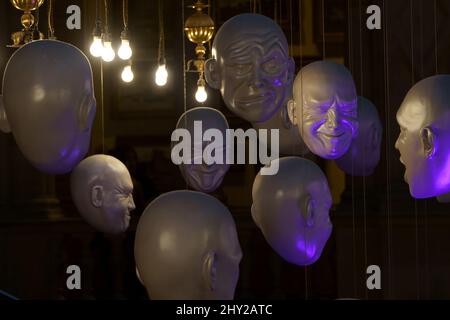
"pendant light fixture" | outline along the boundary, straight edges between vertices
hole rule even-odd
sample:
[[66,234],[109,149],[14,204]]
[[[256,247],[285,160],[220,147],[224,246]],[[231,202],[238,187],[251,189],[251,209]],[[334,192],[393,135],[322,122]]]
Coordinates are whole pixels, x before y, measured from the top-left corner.
[[202,12],[203,9],[210,6],[203,4],[201,0],[197,0],[191,8],[195,9],[196,12],[193,14],[186,20],[184,29],[187,37],[192,43],[196,44],[195,52],[197,57],[195,60],[190,60],[187,65],[188,66],[186,71],[189,71],[191,65],[193,64],[196,70],[194,71],[199,73],[199,78],[197,82],[197,90],[195,96],[196,100],[201,103],[205,102],[207,99],[206,84],[204,77],[204,69],[206,50],[204,44],[210,41],[214,33],[214,22],[208,14]]
[[118,55],[120,59],[125,60],[129,60],[132,56],[132,50],[130,46],[130,44],[128,32],[128,0],[123,0],[123,30],[121,34],[121,45],[118,51]]
[[21,18],[21,23],[24,28],[20,31],[14,32],[11,36],[13,43],[10,47],[18,48],[25,44],[34,40],[35,22],[35,18],[32,12],[37,10],[44,2],[44,0],[25,1],[21,0],[10,0],[11,3],[15,8],[24,12]]
[[158,0],[158,5],[159,27],[159,35],[158,58],[158,67],[155,73],[155,83],[161,87],[167,84],[168,77],[168,73],[166,68],[165,49],[165,35],[164,30],[163,9],[163,5],[161,0]]
[[90,47],[90,52],[92,56],[97,58],[102,57],[103,52],[102,33],[102,23],[99,16],[99,1],[101,0],[95,0],[96,2],[96,17],[95,26],[93,32],[93,40]]
[[112,47],[112,38],[110,32],[109,34],[108,15],[108,0],[104,0],[105,11],[105,21],[103,37],[103,44],[102,57],[103,61],[108,62],[112,62],[115,58],[115,52],[113,48]]

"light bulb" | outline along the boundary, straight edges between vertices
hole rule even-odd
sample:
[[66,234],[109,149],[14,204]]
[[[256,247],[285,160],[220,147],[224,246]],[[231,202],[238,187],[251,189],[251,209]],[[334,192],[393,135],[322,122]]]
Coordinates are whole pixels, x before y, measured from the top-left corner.
[[94,36],[93,41],[90,47],[90,52],[93,57],[101,57],[103,52],[103,46],[101,38],[102,37]]
[[128,83],[134,80],[134,74],[132,70],[131,66],[127,65],[129,66],[125,66],[122,72],[121,77],[124,82]]
[[115,57],[115,53],[112,47],[111,41],[105,41],[102,55],[102,59],[106,62],[110,62],[114,60]]
[[195,99],[199,102],[202,103],[206,101],[207,99],[207,93],[204,85],[199,85],[195,95]]
[[125,39],[122,39],[122,43],[118,51],[118,56],[123,60],[127,60],[131,58],[132,54],[132,50],[130,46],[129,40]]
[[168,72],[167,72],[165,64],[162,64],[161,66],[160,64],[155,74],[155,83],[159,86],[165,86],[167,82],[168,76]]

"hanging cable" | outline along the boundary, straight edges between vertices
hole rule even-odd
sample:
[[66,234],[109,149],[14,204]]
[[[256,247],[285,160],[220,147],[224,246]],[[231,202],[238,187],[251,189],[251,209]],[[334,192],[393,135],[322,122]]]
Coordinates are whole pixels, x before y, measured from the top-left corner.
[[[360,27],[359,32],[359,37],[360,69],[360,90],[361,96],[364,96],[364,77],[363,68],[364,70],[363,61],[363,47],[362,42],[363,44],[362,27],[362,11],[361,0],[359,0],[359,23]],[[366,268],[368,265],[368,260],[367,237],[367,221],[366,198],[366,178],[364,174],[362,178],[363,184],[363,220],[364,226],[363,224],[364,236],[364,258]],[[365,167],[366,159],[365,148],[363,154],[363,167]],[[365,290],[366,300],[368,297],[367,286]]]
[[163,9],[163,5],[161,0],[158,0],[158,4],[159,28],[159,37],[158,58],[158,62],[161,66],[161,64],[165,64],[165,33],[164,28]]
[[[354,298],[358,297],[357,296],[357,279],[356,256],[356,223],[355,200],[355,195],[354,176],[352,173],[351,178],[352,208],[352,245],[353,275],[353,290]],[[352,75],[354,73],[353,66],[352,43],[353,42],[352,35],[352,16],[350,0],[347,1],[348,13],[347,12],[348,28],[347,34],[348,42],[348,59],[349,69]],[[351,167],[353,173],[354,167],[354,159],[355,158],[351,157]]]
[[[301,70],[303,66],[303,23],[302,25],[303,19],[302,0],[299,0],[298,17],[299,15],[299,38],[300,60],[300,68],[299,66],[300,74],[300,89],[302,93],[303,91],[303,77],[301,71]],[[304,295],[305,293],[305,300],[308,300],[309,295],[308,288],[308,268],[306,265],[304,268],[304,274],[305,290]],[[300,106],[302,111],[302,120],[304,116],[303,111],[304,110],[303,105],[303,98],[300,102]],[[303,127],[302,125],[302,137],[303,135],[304,125]],[[305,242],[307,248],[307,244],[305,240]]]
[[435,48],[435,73],[438,74],[438,42],[437,23],[437,7],[436,0],[434,0],[434,30]]
[[389,117],[390,115],[390,103],[389,80],[389,60],[388,31],[387,6],[384,0],[383,1],[383,9],[384,23],[385,23],[383,35],[384,39],[384,49],[385,71],[385,112],[386,142],[386,189],[386,201],[387,223],[387,236],[388,258],[388,298],[391,294],[391,281],[392,277],[391,258],[391,233],[390,200],[390,194],[391,190],[390,185],[390,162],[389,158],[390,132],[390,127],[389,129],[390,121]]
[[128,0],[123,0],[122,6],[123,8],[123,22],[124,30],[128,30]]
[[[419,258],[419,252],[418,247],[419,243],[418,222],[418,200],[414,198],[414,203],[415,225],[415,245],[416,267],[416,297],[418,301],[420,298],[420,281]],[[415,83],[415,74],[414,53],[414,25],[413,20],[414,22],[413,15],[413,0],[410,0],[410,25],[411,57],[411,88]]]
[[322,34],[323,40],[322,38],[323,44],[323,60],[327,59],[326,58],[326,52],[325,35],[325,5],[324,0],[322,0]]
[[54,26],[53,7],[53,0],[48,0],[48,38],[53,40],[56,39],[55,34]]

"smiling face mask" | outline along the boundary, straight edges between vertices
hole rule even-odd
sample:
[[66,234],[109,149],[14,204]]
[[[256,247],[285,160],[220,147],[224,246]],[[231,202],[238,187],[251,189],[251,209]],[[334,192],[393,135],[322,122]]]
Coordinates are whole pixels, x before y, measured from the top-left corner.
[[357,113],[357,99],[355,86],[352,76],[344,66],[330,61],[318,61],[305,66],[299,73],[294,81],[293,98],[288,104],[288,111],[291,122],[298,127],[299,132],[311,152],[325,159],[335,159],[341,157],[349,148],[353,139],[356,135],[358,130]]
[[215,37],[212,50],[213,58],[207,61],[205,67],[205,74],[208,84],[212,87],[221,91],[222,97],[227,107],[239,117],[252,123],[264,122],[272,118],[279,109],[285,104],[292,86],[294,67],[294,62],[289,56],[288,43],[282,30],[274,21],[264,16],[256,14],[241,14],[230,19],[222,25]]

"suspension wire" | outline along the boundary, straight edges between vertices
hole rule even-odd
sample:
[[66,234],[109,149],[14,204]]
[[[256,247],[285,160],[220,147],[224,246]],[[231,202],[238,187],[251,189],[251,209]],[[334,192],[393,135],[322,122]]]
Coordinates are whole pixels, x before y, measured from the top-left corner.
[[323,40],[322,38],[323,44],[323,60],[326,60],[326,51],[325,34],[325,5],[324,0],[322,0],[322,34]]
[[389,154],[390,128],[389,130],[390,101],[389,80],[389,57],[388,34],[388,24],[387,13],[388,15],[387,6],[384,0],[383,1],[383,11],[384,21],[385,25],[383,34],[384,38],[384,49],[385,71],[385,113],[386,117],[385,121],[386,131],[386,168],[386,183],[387,181],[386,190],[386,201],[387,223],[387,232],[388,266],[388,297],[392,296],[391,295],[391,280],[392,276],[391,261],[391,231],[390,194],[391,187],[390,184],[390,161],[388,156]]
[[48,5],[48,38],[51,39],[56,39],[55,34],[54,24],[53,7],[53,0],[49,0]]
[[158,11],[159,31],[159,36],[158,57],[158,65],[165,64],[165,34],[164,27],[163,8],[163,4],[161,0],[158,0]]

